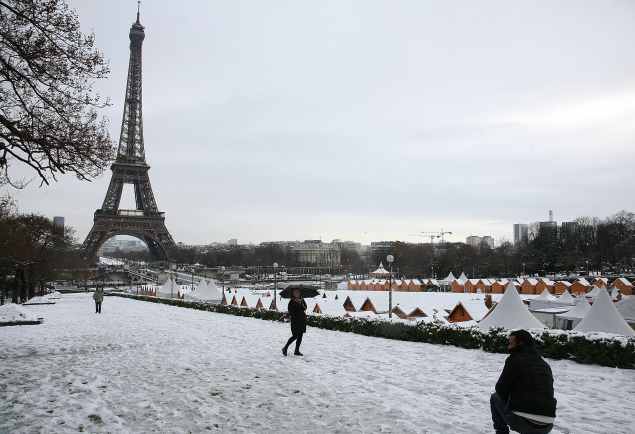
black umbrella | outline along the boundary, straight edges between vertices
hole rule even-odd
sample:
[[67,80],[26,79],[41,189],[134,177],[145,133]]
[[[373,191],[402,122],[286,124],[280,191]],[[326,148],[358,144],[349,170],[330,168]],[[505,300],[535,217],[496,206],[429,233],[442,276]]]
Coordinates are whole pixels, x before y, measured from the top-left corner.
[[280,298],[292,298],[292,294],[294,290],[298,289],[300,292],[300,298],[312,298],[318,296],[319,294],[318,290],[315,287],[307,285],[290,285],[280,292]]

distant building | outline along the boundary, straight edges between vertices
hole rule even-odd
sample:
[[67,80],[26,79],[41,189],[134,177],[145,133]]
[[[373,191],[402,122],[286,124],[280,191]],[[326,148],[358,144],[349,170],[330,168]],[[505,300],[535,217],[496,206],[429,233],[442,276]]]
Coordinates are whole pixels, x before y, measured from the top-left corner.
[[474,248],[479,248],[481,244],[482,238],[483,237],[473,235],[466,237],[466,244]]
[[565,240],[569,239],[575,235],[578,230],[578,223],[575,221],[571,221],[567,222],[563,222],[561,223],[560,232],[560,238],[564,240]]
[[329,243],[324,243],[320,240],[307,240],[298,244],[292,248],[292,252],[296,255],[296,259],[299,264],[321,266],[339,266],[341,261],[340,248],[336,245]]
[[516,245],[527,242],[529,238],[528,235],[528,224],[518,223],[513,225],[513,236],[514,244]]
[[491,236],[483,236],[481,240],[481,245],[485,245],[491,249],[493,249],[495,245],[495,242],[493,237]]
[[58,233],[63,235],[64,234],[65,224],[65,218],[62,216],[54,216],[53,219],[53,224],[54,230]]
[[238,244],[238,239],[234,238],[227,240],[227,244],[230,246],[237,246]]

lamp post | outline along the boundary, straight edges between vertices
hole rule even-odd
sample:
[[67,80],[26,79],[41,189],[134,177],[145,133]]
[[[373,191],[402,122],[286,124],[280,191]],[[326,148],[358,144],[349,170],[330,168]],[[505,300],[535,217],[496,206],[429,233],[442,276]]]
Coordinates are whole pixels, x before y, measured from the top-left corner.
[[392,263],[394,262],[394,258],[391,254],[387,255],[386,259],[389,264],[389,318],[392,318]]
[[169,266],[170,271],[169,273],[171,284],[170,283],[171,294],[170,298],[174,298],[173,296],[173,292],[175,280],[175,272],[176,264],[172,263],[170,263]]
[[525,276],[525,264],[523,261],[522,266],[522,276]]
[[225,266],[221,266],[219,269],[221,273],[221,278],[222,292],[224,296],[224,278]]
[[274,275],[274,301],[277,305],[277,271],[279,264],[276,262],[273,263]]

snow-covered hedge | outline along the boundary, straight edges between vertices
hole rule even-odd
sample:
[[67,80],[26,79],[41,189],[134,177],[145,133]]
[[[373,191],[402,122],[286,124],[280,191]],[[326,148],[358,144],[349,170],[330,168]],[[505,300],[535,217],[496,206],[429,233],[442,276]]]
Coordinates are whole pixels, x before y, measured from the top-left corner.
[[[509,330],[493,329],[486,333],[475,327],[467,328],[428,322],[413,323],[407,322],[336,317],[323,315],[309,315],[307,321],[308,325],[319,328],[359,334],[369,336],[408,341],[447,345],[471,349],[481,349],[488,352],[506,353]],[[635,369],[635,338],[621,337],[605,334],[586,334],[557,330],[532,330],[538,348],[545,357],[556,359],[567,359],[582,363],[588,363],[621,368]],[[276,321],[283,321],[285,313],[265,309],[259,310],[228,305],[218,305],[174,299],[161,298],[120,293],[114,295],[165,304],[234,315]]]

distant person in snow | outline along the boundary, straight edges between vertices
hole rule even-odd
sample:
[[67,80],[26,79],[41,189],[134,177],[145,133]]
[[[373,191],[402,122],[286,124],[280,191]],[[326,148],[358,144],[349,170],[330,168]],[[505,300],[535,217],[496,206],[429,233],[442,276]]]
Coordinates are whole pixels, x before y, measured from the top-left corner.
[[300,347],[303,335],[306,331],[306,313],[307,305],[303,298],[301,298],[299,288],[292,291],[292,297],[289,302],[288,307],[288,313],[290,317],[292,335],[282,349],[282,354],[286,357],[288,348],[294,341],[296,342],[295,347],[294,355],[300,356],[304,355],[300,351]]
[[510,333],[508,348],[510,354],[506,360],[504,368],[495,387],[496,393],[491,395],[490,403],[494,429],[497,434],[508,434],[511,430],[526,434],[545,434],[551,431],[555,420],[556,400],[554,396],[552,372],[549,365],[542,359],[535,348],[532,336],[526,330],[518,330]]
[[104,291],[102,287],[97,287],[95,290],[93,297],[95,304],[96,313],[101,313],[101,308],[104,296]]

